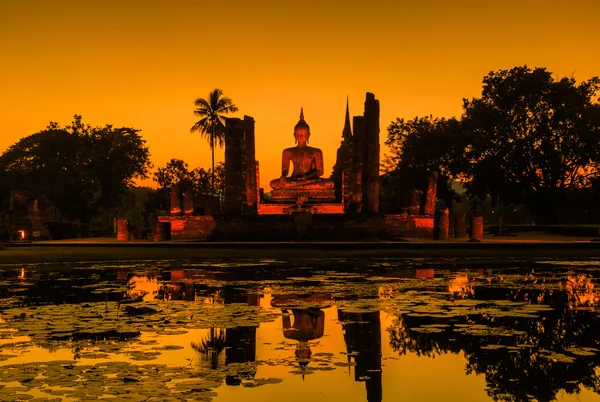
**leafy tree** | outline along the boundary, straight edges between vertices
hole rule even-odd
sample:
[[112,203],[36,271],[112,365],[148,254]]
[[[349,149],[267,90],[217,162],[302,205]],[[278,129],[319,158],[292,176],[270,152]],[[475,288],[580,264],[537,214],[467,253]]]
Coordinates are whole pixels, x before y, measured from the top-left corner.
[[[160,167],[154,174],[154,181],[156,181],[159,187],[159,192],[163,201],[162,204],[166,205],[169,199],[170,190],[174,186],[178,186],[183,189],[191,187],[196,194],[215,195],[221,197],[224,195],[225,177],[225,171],[223,163],[217,164],[214,175],[211,168],[207,171],[203,168],[197,168],[190,171],[186,162],[179,159],[171,159],[164,167]],[[214,192],[210,181],[213,176],[214,176]]]
[[237,112],[238,108],[234,105],[229,97],[223,96],[222,90],[217,88],[210,92],[207,99],[201,98],[197,98],[194,103],[196,107],[194,111],[195,115],[202,118],[194,124],[190,130],[192,133],[197,132],[208,139],[210,145],[212,156],[212,162],[211,187],[214,193],[216,191],[215,182],[214,148],[217,143],[221,148],[224,144],[225,131],[224,114]]
[[491,72],[483,79],[482,97],[464,101],[463,129],[469,139],[466,153],[471,163],[465,173],[470,177],[469,193],[482,200],[489,194],[493,201],[506,204],[523,202],[532,213],[537,223],[555,222],[560,220],[560,209],[568,193],[590,185],[592,179],[600,176],[600,105],[597,98],[600,81],[597,77],[578,83],[573,77],[554,79],[551,73],[544,68],[531,69],[526,66]]
[[75,115],[72,125],[62,128],[56,123],[51,123],[46,129],[22,139],[10,147],[0,157],[0,186],[3,191],[18,190],[33,198],[45,198],[55,206],[60,216],[72,221],[78,221],[86,223],[99,214],[113,212],[122,204],[124,197],[136,178],[146,177],[147,171],[151,166],[148,149],[138,130],[131,128],[114,128],[111,124],[100,128],[82,124],[81,116]]
[[416,117],[411,120],[397,119],[391,123],[388,129],[388,136],[385,143],[389,146],[390,154],[386,156],[384,163],[386,171],[382,179],[383,198],[385,204],[400,206],[402,195],[415,188],[425,188],[427,173],[434,170],[439,172],[438,181],[438,197],[444,200],[446,204],[451,205],[452,200],[457,196],[451,187],[451,178],[458,176],[460,171],[464,170],[465,161],[461,148],[460,123],[455,119],[434,118],[430,117]]
[[179,159],[171,159],[166,165],[165,167],[159,167],[157,171],[154,174],[154,181],[157,182],[160,189],[167,192],[174,186],[178,186],[182,188],[195,186],[193,173],[188,170],[188,164]]

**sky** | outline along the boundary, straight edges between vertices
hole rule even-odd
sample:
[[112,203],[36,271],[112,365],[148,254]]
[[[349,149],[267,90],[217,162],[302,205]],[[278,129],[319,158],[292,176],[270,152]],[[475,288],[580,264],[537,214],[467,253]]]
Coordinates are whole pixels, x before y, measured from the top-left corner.
[[[545,67],[559,77],[574,75],[577,81],[600,75],[600,4],[595,0],[450,0],[344,0],[230,0],[226,2],[199,0],[0,0],[0,154],[21,138],[40,131],[52,120],[66,126],[75,114],[82,115],[84,123],[99,127],[108,124],[137,128],[149,147],[154,168],[163,166],[172,158],[184,159],[191,167],[210,168],[210,150],[207,140],[189,132],[197,118],[193,114],[194,100],[219,87],[240,110],[230,117],[252,116],[256,122],[256,157],[260,163],[261,185],[268,192],[268,181],[281,175],[281,150],[294,145],[293,130],[303,106],[305,118],[311,129],[310,145],[323,149],[325,173],[329,177],[341,139],[347,96],[351,115],[362,115],[366,92],[372,92],[380,102],[382,158],[388,125],[397,118],[411,119],[417,116],[460,117],[463,99],[480,96],[482,78],[491,71],[523,65]],[[216,148],[216,161],[223,160],[224,150]],[[155,186],[151,179],[138,183]]]

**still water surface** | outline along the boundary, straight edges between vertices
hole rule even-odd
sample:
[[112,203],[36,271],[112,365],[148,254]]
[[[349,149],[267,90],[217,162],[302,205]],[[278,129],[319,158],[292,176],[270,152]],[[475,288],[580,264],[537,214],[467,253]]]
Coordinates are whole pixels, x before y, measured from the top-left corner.
[[270,401],[483,401],[487,400],[600,401],[600,295],[596,286],[600,273],[599,261],[536,261],[498,265],[482,262],[465,265],[413,260],[302,260],[286,261],[269,260],[236,262],[145,261],[120,263],[42,264],[0,267],[0,400],[201,400],[223,402],[251,400]]

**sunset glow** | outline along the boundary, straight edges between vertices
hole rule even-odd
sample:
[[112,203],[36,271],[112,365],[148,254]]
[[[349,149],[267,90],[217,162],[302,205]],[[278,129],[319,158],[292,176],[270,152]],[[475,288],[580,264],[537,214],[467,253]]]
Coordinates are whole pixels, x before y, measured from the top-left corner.
[[[87,124],[137,127],[149,146],[154,166],[163,166],[170,158],[180,158],[194,166],[210,167],[210,149],[206,140],[188,132],[195,121],[192,111],[194,98],[207,96],[212,89],[221,88],[241,110],[233,116],[249,115],[256,119],[256,158],[260,161],[261,187],[268,187],[268,180],[279,176],[281,151],[293,144],[292,130],[302,105],[312,133],[311,144],[324,150],[325,176],[331,173],[344,122],[345,100],[348,95],[351,115],[361,115],[366,91],[374,93],[381,102],[381,134],[383,142],[388,124],[397,117],[411,118],[416,115],[453,116],[461,113],[462,98],[480,94],[482,77],[490,71],[517,65],[543,66],[561,76],[574,74],[579,81],[600,73],[597,14],[600,6],[589,0],[568,4],[556,1],[531,1],[524,3],[493,1],[370,2],[367,6],[359,2],[273,1],[248,2],[237,0],[228,3],[187,1],[171,3],[152,0],[87,2],[71,1],[8,1],[0,2],[0,38],[3,56],[0,65],[3,93],[0,102],[3,129],[0,141],[2,151],[23,137],[45,128],[51,120],[67,126],[75,114],[81,114]],[[223,149],[216,149],[217,161],[223,158]]]

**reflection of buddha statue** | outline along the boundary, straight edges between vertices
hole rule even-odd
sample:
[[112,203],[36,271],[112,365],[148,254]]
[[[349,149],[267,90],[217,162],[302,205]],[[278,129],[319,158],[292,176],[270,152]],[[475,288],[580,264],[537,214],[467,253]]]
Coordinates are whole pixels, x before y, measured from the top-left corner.
[[[324,333],[325,315],[323,311],[317,308],[308,308],[306,309],[292,309],[294,321],[292,326],[289,314],[285,314],[282,319],[284,337],[288,339],[293,339],[299,342],[295,351],[295,355],[301,368],[306,368],[310,360],[312,353],[308,342],[322,337]],[[282,311],[287,312],[287,310]]]
[[[332,191],[334,184],[333,180],[320,178],[323,174],[323,155],[321,150],[307,145],[310,137],[310,129],[303,116],[303,112],[301,109],[300,119],[294,128],[294,137],[297,143],[295,147],[287,148],[283,151],[282,160],[282,173],[280,178],[271,181],[270,185],[273,190],[284,192],[289,191],[284,198],[292,198],[305,195],[310,198],[330,198],[330,194],[314,194],[316,192],[325,190],[328,193]],[[290,162],[291,161],[293,165],[293,171],[290,177],[288,177]]]

